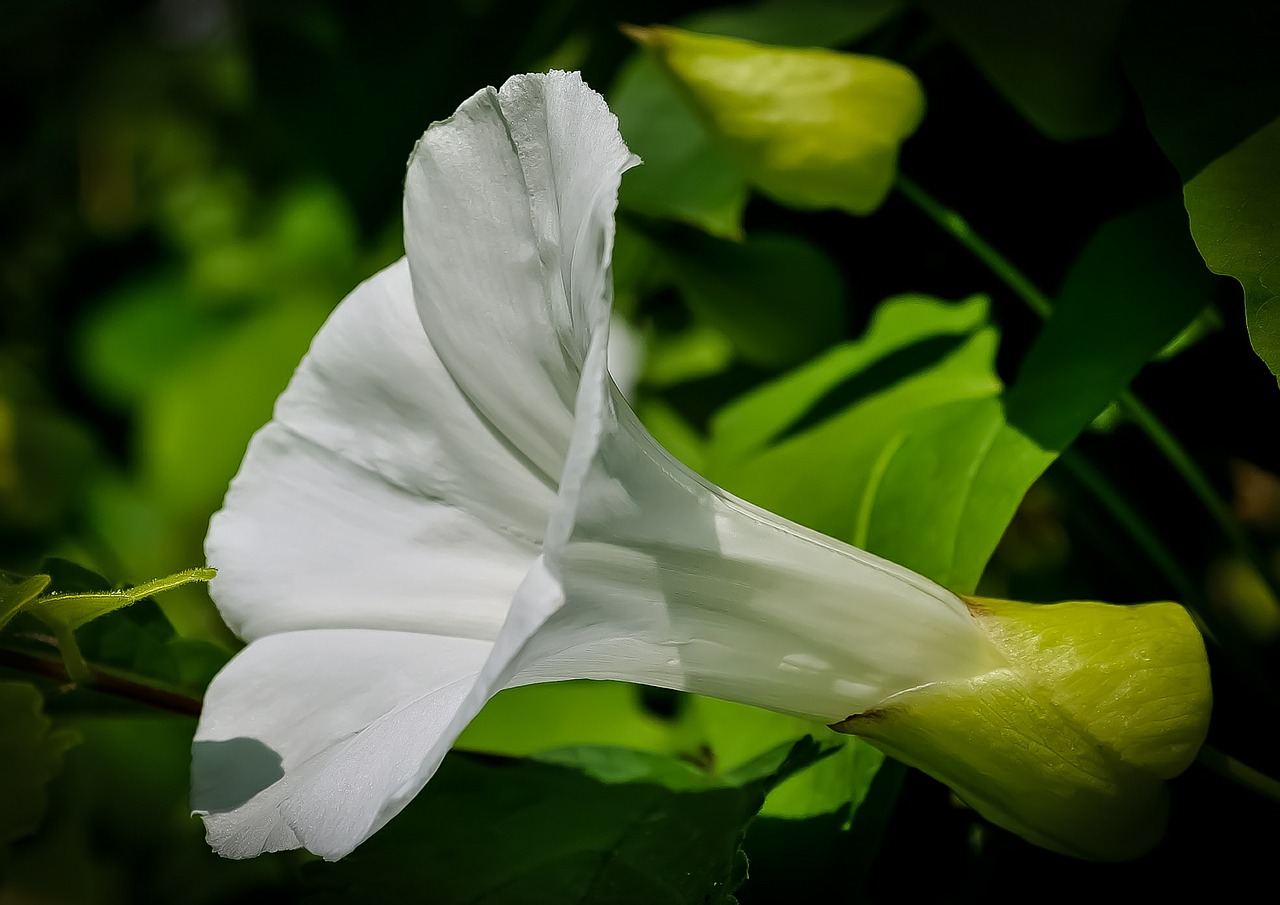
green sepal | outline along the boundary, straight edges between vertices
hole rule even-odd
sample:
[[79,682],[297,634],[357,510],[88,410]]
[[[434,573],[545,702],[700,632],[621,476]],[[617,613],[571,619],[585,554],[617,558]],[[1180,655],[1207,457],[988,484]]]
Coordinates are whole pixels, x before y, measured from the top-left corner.
[[1089,860],[1114,861],[1136,857],[1153,847],[1163,834],[1169,807],[1165,781],[1188,767],[1206,736],[1211,703],[1209,672],[1202,640],[1186,611],[1175,603],[1156,603],[1125,607],[1089,602],[1035,605],[1009,601],[974,599],[966,601],[976,621],[1008,664],[966,680],[928,685],[891,698],[880,707],[849,717],[832,728],[864,737],[893,756],[941,780],[987,819],[1045,848]]

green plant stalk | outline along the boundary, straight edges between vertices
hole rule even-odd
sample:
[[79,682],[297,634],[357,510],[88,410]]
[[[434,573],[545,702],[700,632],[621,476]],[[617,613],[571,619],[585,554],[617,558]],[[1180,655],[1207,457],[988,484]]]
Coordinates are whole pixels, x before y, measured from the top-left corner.
[[1280,804],[1280,781],[1261,772],[1209,745],[1204,745],[1197,756],[1197,762],[1226,779]]
[[1116,488],[1099,472],[1082,457],[1068,450],[1059,457],[1062,467],[1102,505],[1164,575],[1180,597],[1180,601],[1193,615],[1201,632],[1211,640],[1234,652],[1229,662],[1230,666],[1276,702],[1280,704],[1280,693],[1255,654],[1254,649],[1241,629],[1208,604],[1202,592],[1178,562],[1176,558]]
[[[1116,400],[1121,410],[1148,438],[1165,457],[1215,520],[1228,540],[1259,574],[1276,600],[1280,602],[1280,583],[1226,503],[1217,493],[1209,479],[1186,450],[1149,409],[1129,391],[1124,391]],[[900,174],[896,184],[900,192],[945,231],[987,266],[997,278],[1042,319],[1047,319],[1053,311],[1053,302],[1011,262],[977,233],[961,215],[945,206],[912,180]]]
[[0,647],[0,667],[38,677],[87,688],[152,708],[189,717],[199,716],[203,700],[194,696],[148,684],[132,676],[85,664],[83,675],[74,675],[64,658]]
[[1119,525],[1126,531],[1151,562],[1162,572],[1184,604],[1205,624],[1201,628],[1211,633],[1215,632],[1214,615],[1204,606],[1203,595],[1190,575],[1182,568],[1177,559],[1128,502],[1104,476],[1080,455],[1068,450],[1061,454],[1058,461],[1076,482],[1088,490]]

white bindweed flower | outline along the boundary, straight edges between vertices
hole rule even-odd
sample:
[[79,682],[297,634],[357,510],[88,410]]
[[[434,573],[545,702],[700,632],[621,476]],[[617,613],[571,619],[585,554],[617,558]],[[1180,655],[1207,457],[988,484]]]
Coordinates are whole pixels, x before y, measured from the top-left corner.
[[213,681],[195,738],[192,801],[217,852],[234,858],[301,846],[330,860],[345,855],[391,819],[423,788],[466,723],[503,687],[576,678],[617,679],[716,696],[837,724],[938,775],[992,819],[1050,847],[1101,858],[1150,844],[1161,820],[1163,777],[1184,768],[1203,736],[1208,694],[1203,648],[1180,608],[1040,607],[963,600],[921,576],[738,500],[687,470],[649,436],[623,400],[608,372],[613,212],[622,173],[635,164],[604,101],[572,73],[512,77],[501,90],[484,89],[424,135],[409,161],[405,192],[405,258],[358,287],[331,316],[251,447],[206,540],[214,597],[227,623],[249,643]]

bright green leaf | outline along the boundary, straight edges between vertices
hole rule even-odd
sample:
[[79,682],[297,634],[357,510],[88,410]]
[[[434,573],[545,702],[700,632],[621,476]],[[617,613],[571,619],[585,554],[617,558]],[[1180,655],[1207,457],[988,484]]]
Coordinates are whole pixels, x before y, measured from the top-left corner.
[[719,143],[735,159],[754,185],[783,203],[803,208],[838,208],[857,214],[868,214],[881,204],[893,183],[899,146],[917,128],[925,110],[922,90],[914,76],[902,66],[883,59],[819,49],[790,49],[660,27],[630,30],[672,76]]
[[209,315],[192,304],[186,287],[178,279],[159,277],[124,287],[114,293],[89,314],[78,336],[79,362],[89,386],[107,400],[120,405],[133,404],[192,352],[194,348],[218,332],[218,325]]
[[714,147],[706,131],[653,60],[639,54],[624,66],[610,94],[610,106],[618,117],[620,129],[631,150],[642,158],[644,165],[629,172],[619,191],[620,209],[695,226],[713,235],[735,240],[742,236],[741,220],[748,193],[746,180],[724,153]]
[[[870,543],[868,531],[885,470],[900,446],[927,413],[957,401],[994,399],[1002,387],[991,369],[997,335],[986,323],[987,302],[979,297],[954,305],[914,295],[883,302],[863,339],[836,348],[815,361],[735,401],[713,419],[707,476],[747,499],[832,536],[852,541],[888,556]],[[911,484],[919,496],[929,477],[921,474]],[[916,527],[933,523],[932,513]],[[911,556],[920,559],[922,545]]]
[[678,721],[661,719],[644,710],[636,687],[623,683],[596,681],[573,681],[524,686],[503,691],[493,698],[463,732],[457,743],[462,749],[512,756],[536,754],[559,748],[584,745],[613,746],[658,753],[673,753],[694,748],[693,735]]
[[[724,333],[707,323],[699,323],[675,333],[660,333],[651,337],[647,344],[643,380],[647,385],[658,388],[675,386],[685,382],[719,374],[730,366],[734,357],[734,344]],[[726,274],[727,282],[734,278]]]
[[689,706],[708,747],[715,757],[717,770],[732,772],[770,748],[811,734],[837,749],[824,759],[784,780],[770,794],[761,811],[762,815],[797,819],[834,812],[846,808],[856,812],[883,760],[883,755],[876,749],[855,739],[833,733],[824,726],[796,718],[739,704],[703,697],[691,697]]
[[754,502],[918,571],[957,591],[971,592],[1027,489],[1057,456],[1203,307],[1204,273],[1187,247],[1179,220],[1166,208],[1123,218],[1103,229],[1085,251],[1048,323],[1028,352],[1015,385],[1005,394],[994,370],[995,332],[985,325],[985,304],[979,299],[953,306],[915,296],[882,303],[866,335],[730,405],[713,420],[708,476]]
[[1125,99],[1117,48],[1127,0],[1021,0],[1013,4],[999,0],[916,0],[970,57],[976,66],[1024,117],[1046,135],[1061,141],[1107,133],[1121,121]]
[[0,846],[35,832],[42,819],[45,809],[45,787],[61,768],[63,754],[79,740],[75,733],[65,730],[53,730],[49,719],[43,715],[41,694],[31,684],[18,682],[0,682],[0,762]]
[[271,417],[272,406],[328,311],[321,305],[284,305],[260,312],[217,344],[192,357],[163,383],[155,387],[142,408],[140,450],[150,488],[169,512],[195,513],[204,518],[217,507],[242,458],[250,435]]
[[803,361],[844,336],[845,319],[843,280],[838,269],[822,251],[798,237],[778,234],[754,234],[739,244],[695,234],[677,236],[657,243],[676,287],[693,313],[731,341],[742,359],[767,367],[782,367]]
[[27,608],[30,613],[43,621],[74,630],[98,618],[149,597],[184,585],[210,581],[216,573],[212,568],[196,568],[128,588],[108,591],[55,594],[41,598]]

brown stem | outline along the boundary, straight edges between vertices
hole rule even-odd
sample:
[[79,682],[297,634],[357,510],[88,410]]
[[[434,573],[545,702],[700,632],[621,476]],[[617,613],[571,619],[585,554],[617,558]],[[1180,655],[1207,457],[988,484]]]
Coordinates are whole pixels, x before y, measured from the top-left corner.
[[[94,666],[89,666],[90,682],[85,687],[153,708],[189,717],[199,717],[203,701],[196,697],[143,684]],[[58,658],[0,648],[0,666],[74,685],[62,660]]]

